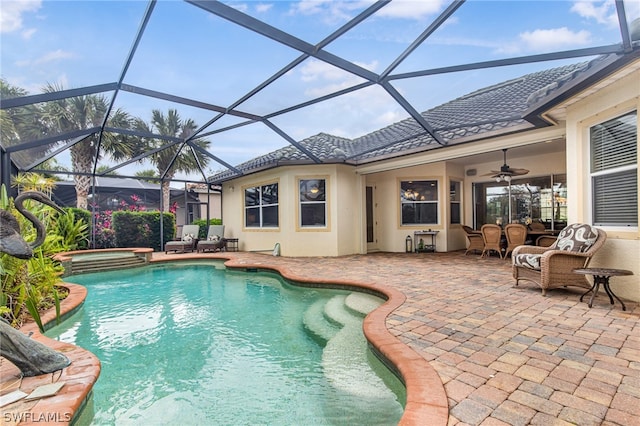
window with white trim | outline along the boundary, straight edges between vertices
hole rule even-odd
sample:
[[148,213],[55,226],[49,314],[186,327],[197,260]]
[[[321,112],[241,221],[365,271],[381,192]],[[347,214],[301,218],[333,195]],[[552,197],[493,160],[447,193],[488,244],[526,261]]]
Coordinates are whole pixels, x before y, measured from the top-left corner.
[[278,182],[270,184],[245,188],[244,192],[245,196],[245,226],[249,228],[275,228],[279,226],[278,213]]
[[590,170],[593,205],[592,203],[593,224],[597,226],[638,226],[638,216],[637,139],[637,110],[591,127],[590,132],[591,163]]
[[438,224],[438,184],[437,180],[425,180],[423,181],[401,181],[400,186],[401,212],[401,225]]
[[326,197],[326,183],[325,179],[300,179],[299,184],[299,222],[301,227],[326,227],[327,208]]

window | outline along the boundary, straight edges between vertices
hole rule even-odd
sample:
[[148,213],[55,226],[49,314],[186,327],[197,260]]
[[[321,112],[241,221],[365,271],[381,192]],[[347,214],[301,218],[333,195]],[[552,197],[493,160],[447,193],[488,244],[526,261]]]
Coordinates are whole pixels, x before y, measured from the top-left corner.
[[302,179],[299,181],[300,219],[300,227],[325,227],[327,214],[326,207],[326,194],[325,189],[326,183],[325,179]]
[[278,217],[278,183],[252,187],[245,188],[245,226],[257,228],[271,228],[279,226]]
[[438,224],[438,183],[435,179],[425,181],[402,181],[400,185],[401,211],[401,225],[435,224]]
[[638,226],[637,146],[637,110],[630,113],[594,126],[590,128],[591,157],[592,209],[594,225],[607,226]]
[[450,181],[450,189],[449,193],[450,197],[450,224],[461,224],[461,183],[458,181]]

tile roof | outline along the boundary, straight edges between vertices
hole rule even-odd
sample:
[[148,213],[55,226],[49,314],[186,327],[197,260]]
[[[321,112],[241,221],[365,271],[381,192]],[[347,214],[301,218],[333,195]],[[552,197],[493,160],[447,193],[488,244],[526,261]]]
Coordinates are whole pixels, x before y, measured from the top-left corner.
[[[591,62],[583,62],[554,68],[529,74],[478,90],[426,111],[422,115],[433,129],[450,145],[518,129],[537,127],[523,118],[534,103],[558,90],[565,84],[595,66],[597,59]],[[434,149],[441,147],[429,133],[411,117],[352,140],[323,133],[312,136],[298,142],[324,163],[337,163],[360,164],[397,156]],[[238,165],[237,169],[246,174],[288,164],[313,164],[312,160],[293,145],[290,145]],[[224,171],[210,178],[211,182],[222,182],[237,176],[232,171]]]

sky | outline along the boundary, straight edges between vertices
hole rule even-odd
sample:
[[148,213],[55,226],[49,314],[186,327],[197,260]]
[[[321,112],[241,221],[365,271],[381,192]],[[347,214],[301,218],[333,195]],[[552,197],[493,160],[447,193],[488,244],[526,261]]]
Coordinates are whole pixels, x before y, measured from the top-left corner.
[[[149,3],[139,0],[118,1],[0,0],[0,76],[9,83],[36,95],[49,82],[69,89],[118,81]],[[227,108],[299,56],[300,52],[224,20],[192,4],[176,0],[164,0],[157,3],[123,82],[132,85]],[[469,63],[620,43],[621,37],[614,1],[499,1],[469,0],[390,73],[395,74]],[[323,49],[377,74],[386,70],[451,2],[440,0],[393,1]],[[321,132],[349,138],[358,137],[408,117],[408,113],[378,84],[365,89],[273,118],[272,122],[297,142]],[[310,0],[294,1],[260,1],[222,2],[310,44],[317,44],[373,3],[369,1]],[[310,57],[236,109],[262,116],[366,81],[364,79]],[[416,109],[421,112],[478,89],[539,70],[590,58],[564,60],[395,80],[391,83]],[[286,145],[287,141],[260,122],[207,136],[214,154],[233,166]],[[149,122],[152,109],[177,108],[181,116],[203,125],[217,115],[211,111],[171,103],[126,92],[119,92],[115,105]],[[210,132],[244,121],[227,115],[203,131]],[[640,0],[625,1],[628,22],[640,16]],[[209,165],[207,174],[220,170],[224,167],[214,162]],[[62,164],[70,162],[66,153],[57,157]],[[148,163],[128,168],[149,169]],[[100,164],[114,164],[106,157]]]

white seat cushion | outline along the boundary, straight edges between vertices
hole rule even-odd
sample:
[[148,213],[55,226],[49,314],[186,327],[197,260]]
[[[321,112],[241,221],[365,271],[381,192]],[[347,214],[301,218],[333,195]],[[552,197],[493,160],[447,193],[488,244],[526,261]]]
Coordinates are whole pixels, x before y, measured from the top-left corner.
[[541,270],[540,263],[541,254],[518,254],[512,257],[513,265],[530,269],[535,270]]

